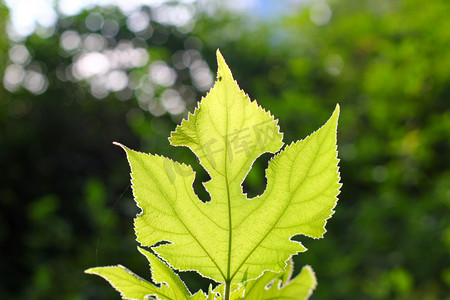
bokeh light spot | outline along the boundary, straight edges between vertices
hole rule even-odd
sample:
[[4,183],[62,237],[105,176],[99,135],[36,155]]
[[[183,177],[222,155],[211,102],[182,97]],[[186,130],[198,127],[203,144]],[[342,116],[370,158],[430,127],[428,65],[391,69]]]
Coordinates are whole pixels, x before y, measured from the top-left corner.
[[344,62],[341,56],[337,54],[331,54],[325,58],[324,64],[326,72],[333,76],[338,76],[341,72],[343,68],[344,64]]
[[124,71],[120,70],[114,70],[107,75],[106,80],[106,86],[108,90],[116,92],[122,90],[127,86],[128,82],[128,77],[126,73]]
[[20,87],[25,76],[25,72],[22,66],[15,64],[14,64],[7,67],[3,78],[3,84],[6,89],[11,92],[15,91]]
[[166,62],[160,61],[156,61],[151,64],[149,68],[149,74],[152,81],[159,85],[167,87],[171,86],[175,83],[176,79],[176,72],[165,63]]
[[112,38],[112,37],[116,36],[119,30],[119,25],[117,21],[112,19],[107,19],[109,20],[105,20],[103,25],[101,31],[104,36]]
[[213,84],[213,75],[206,62],[200,59],[197,59],[190,64],[190,72],[194,85],[198,90],[203,92],[209,90],[209,89]]
[[98,34],[89,34],[86,36],[84,36],[83,41],[83,48],[87,51],[97,51],[97,52],[101,51],[105,49],[107,45],[107,43],[106,39],[102,36]]
[[81,42],[81,38],[79,34],[75,31],[68,30],[68,31],[63,32],[60,38],[60,46],[67,52],[71,52],[75,51],[80,48]]
[[23,85],[26,89],[35,94],[42,94],[46,90],[48,86],[48,82],[45,76],[41,73],[31,70],[30,70],[26,72],[23,82]]
[[147,13],[146,13],[142,11],[139,11],[132,13],[127,19],[126,23],[128,28],[133,32],[139,32],[144,31],[148,27],[150,22],[150,18]]
[[87,28],[91,31],[96,31],[102,28],[102,27],[104,20],[102,15],[98,13],[91,13],[86,17],[85,22],[85,24]]
[[166,89],[161,95],[161,101],[166,111],[173,115],[178,115],[184,113],[186,108],[186,105],[179,93],[179,92],[173,89]]
[[322,0],[323,1],[318,1],[316,2],[311,6],[309,15],[310,19],[315,25],[320,26],[326,25],[330,21],[332,14],[332,12],[330,8],[326,2]]
[[107,58],[104,54],[97,52],[86,53],[81,55],[76,61],[73,70],[73,75],[79,80],[90,77],[94,75],[104,74],[108,72],[110,64]]
[[13,63],[18,64],[24,65],[28,63],[30,61],[31,57],[29,52],[25,46],[20,44],[15,44],[17,45],[12,46],[9,51],[8,54],[9,54],[9,58]]

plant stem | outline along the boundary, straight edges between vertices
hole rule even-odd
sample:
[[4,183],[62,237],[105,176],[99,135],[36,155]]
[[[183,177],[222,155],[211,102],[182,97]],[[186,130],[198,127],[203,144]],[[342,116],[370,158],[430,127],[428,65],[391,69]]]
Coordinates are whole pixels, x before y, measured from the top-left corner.
[[230,295],[231,281],[225,281],[225,295],[224,300],[228,300],[230,299]]

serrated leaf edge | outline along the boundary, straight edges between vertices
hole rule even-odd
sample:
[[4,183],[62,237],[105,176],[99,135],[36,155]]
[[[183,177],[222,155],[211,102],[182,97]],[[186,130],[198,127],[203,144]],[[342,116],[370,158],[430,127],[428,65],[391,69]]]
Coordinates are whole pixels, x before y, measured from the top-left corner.
[[[113,142],[113,144],[119,146],[125,151],[128,162],[129,160],[129,155],[127,151],[131,151],[149,156],[151,156],[166,159],[181,166],[185,166],[191,169],[196,177],[196,172],[192,168],[192,166],[172,160],[171,158],[166,157],[162,155],[147,153],[139,151],[134,150],[118,142]],[[166,263],[169,267],[175,270],[181,271],[173,266],[166,260],[162,258],[158,254],[156,249],[161,245],[155,246],[161,242],[165,242],[169,244],[173,244],[173,242],[169,240],[162,240],[152,245],[144,245],[138,240],[138,236],[136,231],[136,227],[134,224],[134,229],[137,237],[136,240],[141,246],[146,247],[150,247],[154,251],[156,256],[162,261]],[[212,278],[200,273],[197,269],[183,269],[182,271],[189,271],[193,271],[205,278],[207,278],[215,282],[218,282]],[[143,208],[138,204],[137,197],[133,197],[136,204],[141,211],[137,214],[136,218],[143,214]],[[133,173],[130,167],[130,176],[132,181],[134,178]],[[132,183],[131,187],[133,191],[134,196],[134,186]],[[198,197],[197,195],[198,201],[202,201]],[[193,190],[193,182],[191,186]]]
[[[337,112],[336,121],[336,125],[334,130],[335,142],[334,144],[336,156],[334,158],[336,159],[336,163],[335,167],[337,168],[336,173],[338,176],[338,180],[337,182],[339,186],[337,190],[337,193],[334,198],[336,199],[333,206],[330,210],[330,215],[326,219],[323,227],[324,231],[322,235],[318,237],[313,237],[302,234],[298,234],[291,236],[289,240],[296,242],[298,242],[291,239],[298,235],[308,236],[308,238],[317,239],[323,238],[327,231],[326,226],[328,221],[332,216],[335,212],[334,208],[336,207],[339,200],[338,197],[341,191],[342,183],[341,184],[340,168],[339,164],[340,160],[338,156],[337,133],[338,122],[340,114],[340,106],[341,105],[337,104],[332,114],[324,124],[316,130],[302,139],[296,141],[292,141],[292,142],[281,150],[269,160],[269,164],[276,159],[290,148],[294,147],[298,143],[305,141],[309,139],[316,133],[326,126],[334,116]],[[266,181],[267,179],[267,173],[268,167],[265,173]]]
[[[100,276],[101,277],[109,283],[115,290],[119,292],[122,298],[122,299],[131,300],[137,300],[135,299],[126,297],[123,291],[118,288],[108,277],[101,274],[95,272],[94,270],[99,269],[104,269],[117,268],[115,267],[121,268],[128,273],[140,281],[145,284],[148,284],[156,288],[159,288],[140,276],[136,274],[130,270],[126,267],[120,264],[116,265],[106,266],[90,268],[84,271],[84,273],[94,275]],[[147,294],[146,297],[150,295],[153,295],[151,294]]]

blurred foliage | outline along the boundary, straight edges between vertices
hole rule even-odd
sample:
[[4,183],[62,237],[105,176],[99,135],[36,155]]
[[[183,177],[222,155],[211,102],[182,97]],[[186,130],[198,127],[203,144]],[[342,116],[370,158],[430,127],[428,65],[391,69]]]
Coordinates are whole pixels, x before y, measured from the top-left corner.
[[[298,237],[309,250],[295,258],[298,266],[310,264],[316,272],[319,284],[313,299],[445,299],[450,288],[450,228],[448,219],[450,202],[450,72],[450,36],[449,1],[435,0],[424,3],[417,0],[375,1],[336,0],[329,3],[317,1],[290,11],[288,15],[264,22],[218,10],[211,12],[194,3],[187,9],[195,12],[189,22],[181,24],[164,19],[161,7],[144,7],[134,14],[125,14],[115,7],[91,8],[76,16],[60,18],[54,30],[39,30],[24,40],[8,41],[5,30],[0,32],[0,61],[4,87],[0,87],[0,160],[3,171],[0,176],[0,211],[1,274],[0,294],[2,299],[117,299],[118,295],[101,280],[82,274],[84,269],[98,265],[125,264],[148,279],[148,266],[136,251],[131,219],[138,212],[127,184],[129,170],[121,150],[110,144],[117,140],[139,150],[161,154],[192,164],[198,175],[194,188],[203,200],[209,197],[200,184],[209,178],[187,149],[169,147],[167,139],[170,132],[207,89],[215,69],[215,51],[219,46],[242,88],[279,119],[287,141],[317,129],[328,117],[337,101],[342,105],[338,136],[343,187],[336,213],[327,226],[328,232],[323,240],[311,241]],[[264,169],[270,156],[263,155],[246,180],[243,188],[251,195],[262,193],[264,186]],[[192,290],[207,286],[197,275],[188,273],[182,275]],[[89,66],[107,58],[109,68],[100,71]],[[7,10],[2,7],[0,14],[1,30],[6,29]],[[171,2],[163,6],[175,9],[181,4]],[[84,57],[84,69],[78,69]]]

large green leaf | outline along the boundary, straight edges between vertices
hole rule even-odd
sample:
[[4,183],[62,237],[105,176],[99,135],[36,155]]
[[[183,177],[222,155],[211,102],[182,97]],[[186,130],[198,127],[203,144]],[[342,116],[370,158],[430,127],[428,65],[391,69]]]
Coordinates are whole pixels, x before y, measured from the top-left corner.
[[266,175],[268,184],[265,192],[259,197],[247,199],[241,185],[256,158],[266,152],[275,153],[283,146],[282,137],[276,120],[240,90],[222,56],[218,51],[218,76],[215,85],[199,105],[197,109],[173,131],[170,140],[172,145],[190,147],[212,179],[204,185],[211,196],[211,202],[203,203],[195,194],[192,187],[195,175],[191,167],[161,156],[145,154],[131,150],[124,146],[131,168],[134,197],[142,211],[135,220],[135,228],[138,240],[142,245],[152,246],[161,241],[171,242],[152,249],[178,270],[194,270],[219,282],[240,282],[260,276],[266,270],[277,272],[283,271],[289,258],[294,254],[306,250],[300,243],[291,240],[292,236],[301,234],[315,238],[321,237],[325,231],[324,227],[327,219],[332,215],[340,185],[336,155],[336,131],[339,106],[325,125],[306,139],[292,144],[275,156],[270,162]]
[[[305,267],[297,278],[291,279],[292,265],[285,270],[287,262],[293,254],[307,250],[300,243],[292,240],[293,236],[300,235],[318,238],[324,235],[326,221],[333,213],[340,187],[336,146],[336,132],[339,110],[339,105],[325,125],[305,139],[291,144],[282,150],[282,135],[274,117],[249,99],[247,95],[239,88],[221,54],[217,51],[218,63],[218,76],[214,86],[192,114],[178,126],[169,139],[172,145],[189,147],[197,156],[212,179],[204,184],[211,197],[209,202],[202,202],[193,191],[195,174],[191,167],[161,156],[138,152],[119,144],[125,151],[131,168],[132,186],[135,199],[142,212],[135,218],[135,228],[137,239],[142,245],[151,247],[162,258],[175,268],[181,270],[194,270],[222,284],[210,290],[207,296],[201,292],[192,296],[171,268],[148,252],[139,249],[149,260],[153,270],[153,281],[161,283],[161,287],[148,283],[121,266],[91,269],[87,271],[104,277],[122,293],[123,297],[131,299],[147,299],[150,295],[162,299],[253,299],[306,299],[317,283],[310,267]],[[276,153],[270,161],[266,171],[267,187],[262,195],[249,200],[243,192],[242,183],[254,162],[262,153]]]

